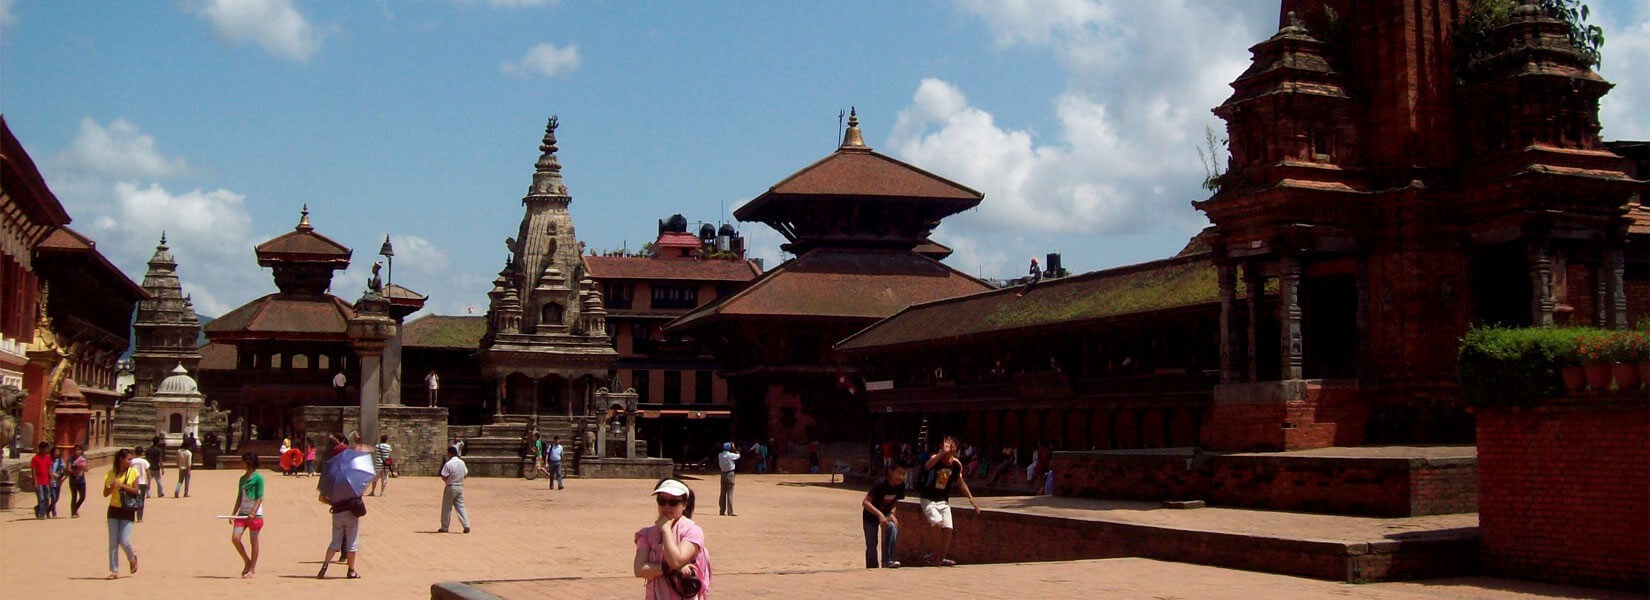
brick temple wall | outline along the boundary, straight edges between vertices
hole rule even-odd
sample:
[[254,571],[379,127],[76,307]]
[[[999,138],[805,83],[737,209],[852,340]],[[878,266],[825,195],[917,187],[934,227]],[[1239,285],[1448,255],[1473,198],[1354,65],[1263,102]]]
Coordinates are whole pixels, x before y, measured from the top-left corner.
[[1300,457],[1206,454],[1193,458],[1190,452],[1159,451],[1155,452],[1056,452],[1054,460],[1056,496],[1149,501],[1204,500],[1214,505],[1341,514],[1396,517],[1471,512],[1477,509],[1477,479],[1475,463],[1471,458],[1445,459]]
[[1642,391],[1630,398],[1592,399],[1586,403],[1558,404],[1522,409],[1479,409],[1477,415],[1482,560],[1486,572],[1504,576],[1643,591],[1650,585],[1650,409]]
[[[416,476],[435,476],[445,458],[445,446],[448,439],[447,409],[396,405],[379,407],[379,432],[389,437],[399,474]],[[304,406],[301,418],[305,431],[318,440],[324,440],[327,435],[336,432],[347,433],[360,431],[359,407],[317,406]],[[378,440],[362,440],[370,446]]]
[[1318,380],[1293,380],[1224,384],[1216,388],[1208,419],[1202,427],[1202,445],[1210,449],[1226,451],[1273,451],[1307,449],[1364,443],[1370,411],[1368,402],[1352,382],[1326,382]]

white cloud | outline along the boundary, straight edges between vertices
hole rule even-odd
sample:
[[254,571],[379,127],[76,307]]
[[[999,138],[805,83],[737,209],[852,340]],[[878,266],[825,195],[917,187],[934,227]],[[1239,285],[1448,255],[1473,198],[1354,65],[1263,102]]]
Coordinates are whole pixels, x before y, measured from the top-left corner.
[[1650,140],[1650,114],[1646,114],[1645,105],[1650,102],[1650,77],[1644,76],[1646,65],[1650,63],[1650,2],[1638,2],[1635,10],[1627,10],[1623,3],[1594,3],[1592,13],[1593,20],[1605,29],[1606,41],[1602,49],[1603,61],[1599,68],[1600,74],[1616,85],[1601,101],[1601,122],[1604,128],[1603,135],[1606,140],[1626,139],[1635,140]]
[[549,43],[543,43],[530,48],[519,60],[506,62],[501,65],[501,71],[507,74],[525,76],[540,75],[551,78],[573,71],[583,62],[576,45],[569,45],[561,49]]
[[72,226],[98,242],[99,249],[136,282],[142,279],[161,233],[166,232],[186,292],[193,295],[197,310],[206,315],[219,315],[247,300],[274,289],[267,272],[256,267],[252,252],[255,236],[244,195],[225,189],[173,192],[155,180],[187,177],[193,171],[183,158],[164,155],[155,139],[131,122],[119,118],[102,127],[91,118],[83,118],[77,137],[48,161],[47,180],[75,220]]
[[307,18],[294,7],[293,0],[206,0],[195,12],[211,22],[217,35],[230,42],[256,42],[274,56],[304,61],[311,57],[320,47],[322,34]]
[[1155,3],[1126,0],[958,0],[958,8],[985,23],[999,48],[1046,49],[1067,73],[1066,89],[1047,101],[1057,131],[1043,132],[1004,123],[1002,118],[970,102],[966,90],[951,81],[923,79],[886,140],[889,153],[986,193],[980,208],[949,218],[934,238],[956,250],[949,263],[971,274],[999,277],[1020,276],[1025,258],[1065,248],[1072,267],[1095,268],[1143,258],[1139,245],[1159,247],[1166,256],[1207,223],[1189,202],[1208,196],[1200,186],[1204,173],[1196,152],[1206,126],[1222,132],[1224,125],[1209,112],[1230,94],[1228,84],[1248,66],[1248,48],[1275,28],[1276,3],[1220,0],[1163,0]]
[[244,196],[224,189],[205,191],[199,188],[176,194],[155,183],[144,185],[131,182],[117,182],[110,188],[111,202],[94,220],[94,230],[88,233],[125,259],[122,263],[137,263],[126,267],[134,279],[140,279],[147,267],[139,262],[148,260],[160,232],[165,231],[186,290],[194,295],[196,310],[207,315],[222,315],[239,303],[271,290],[272,284],[264,270],[257,268],[253,258],[252,220],[246,209]]
[[423,237],[404,234],[392,234],[390,237],[396,257],[401,267],[423,274],[435,274],[447,270],[451,262],[446,251],[436,246]]
[[12,6],[15,4],[16,0],[0,0],[0,26],[10,26],[16,24],[16,17],[11,11]]
[[80,131],[68,148],[54,157],[56,165],[72,175],[117,178],[169,178],[190,172],[188,164],[180,158],[167,158],[161,154],[152,136],[140,133],[136,125],[124,119],[116,119],[105,128],[90,118],[82,118],[80,125]]

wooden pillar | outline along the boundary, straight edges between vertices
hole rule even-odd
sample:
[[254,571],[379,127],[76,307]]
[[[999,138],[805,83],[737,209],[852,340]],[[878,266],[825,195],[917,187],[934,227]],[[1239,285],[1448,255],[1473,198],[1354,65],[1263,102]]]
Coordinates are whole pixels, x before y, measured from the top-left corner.
[[1219,355],[1220,380],[1222,384],[1236,382],[1237,373],[1234,361],[1237,341],[1236,332],[1232,326],[1232,315],[1236,292],[1236,267],[1228,261],[1222,260],[1216,264],[1218,277],[1220,305],[1219,320],[1219,334],[1220,338]]
[[1553,297],[1551,288],[1553,279],[1551,253],[1548,243],[1545,239],[1532,239],[1527,242],[1526,250],[1532,287],[1531,307],[1532,313],[1532,326],[1550,326],[1554,324],[1553,313],[1556,303]]
[[1301,267],[1298,257],[1291,254],[1286,254],[1281,259],[1279,265],[1279,310],[1281,366],[1280,380],[1302,379],[1303,372],[1302,313],[1300,302]]
[[1252,382],[1259,381],[1258,364],[1259,348],[1258,329],[1264,297],[1264,276],[1258,263],[1252,261],[1245,264],[1244,272],[1248,303],[1247,345],[1248,353],[1247,361],[1248,381]]

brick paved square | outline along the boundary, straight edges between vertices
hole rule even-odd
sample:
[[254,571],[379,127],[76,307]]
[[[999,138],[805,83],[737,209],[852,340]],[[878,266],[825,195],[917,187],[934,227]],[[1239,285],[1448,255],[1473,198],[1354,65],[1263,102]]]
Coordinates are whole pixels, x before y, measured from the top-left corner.
[[[137,575],[106,583],[107,540],[102,497],[88,499],[81,519],[33,520],[29,498],[21,509],[0,512],[0,593],[9,598],[85,598],[117,593],[124,598],[290,598],[296,595],[369,593],[382,598],[428,598],[431,584],[452,581],[569,579],[478,586],[507,597],[641,597],[641,583],[629,577],[633,532],[651,522],[650,480],[569,480],[566,491],[549,492],[543,480],[469,479],[466,486],[474,533],[437,534],[440,479],[419,477],[395,478],[386,497],[369,498],[369,512],[362,523],[360,581],[345,580],[339,567],[323,582],[313,578],[329,537],[327,507],[315,501],[315,480],[266,472],[269,488],[258,578],[239,580],[240,563],[229,540],[229,525],[212,517],[230,510],[238,471],[195,471],[192,497],[152,499],[133,537],[141,568]],[[738,518],[715,515],[715,480],[701,477],[688,480],[699,496],[699,521],[706,532],[717,579],[718,598],[868,597],[915,589],[949,589],[967,597],[1090,597],[1098,591],[1114,597],[1234,598],[1267,596],[1304,598],[1334,595],[1358,598],[1523,598],[1544,593],[1597,598],[1625,597],[1587,590],[1480,579],[1421,584],[1385,584],[1361,586],[1138,559],[1010,565],[966,565],[952,569],[906,569],[896,572],[864,572],[858,501],[862,492],[825,484],[825,475],[741,476],[736,492]],[[105,469],[95,469],[90,478],[95,495]]]

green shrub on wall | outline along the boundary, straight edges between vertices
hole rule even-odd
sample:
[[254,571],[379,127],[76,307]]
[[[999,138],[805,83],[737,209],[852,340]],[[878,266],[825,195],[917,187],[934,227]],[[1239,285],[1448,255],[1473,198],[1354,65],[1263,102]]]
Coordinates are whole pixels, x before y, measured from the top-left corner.
[[1469,330],[1462,340],[1458,355],[1459,378],[1465,399],[1472,406],[1525,406],[1537,404],[1541,399],[1562,395],[1562,385],[1558,370],[1561,366],[1579,364],[1578,340],[1590,338],[1607,332],[1589,328],[1522,328],[1480,327]]

